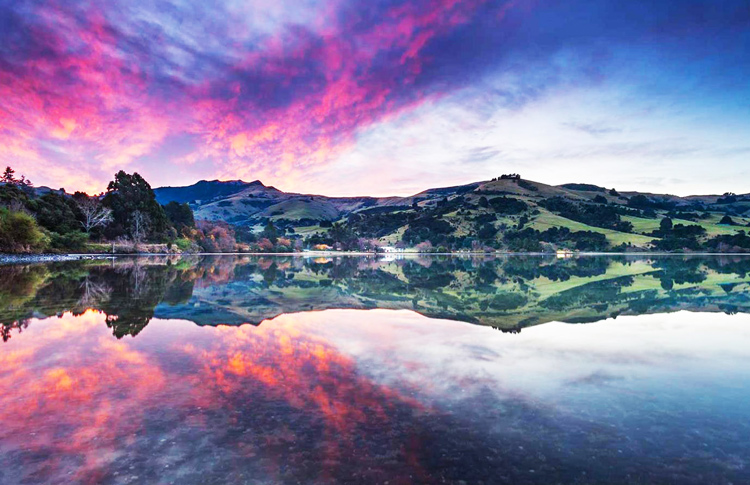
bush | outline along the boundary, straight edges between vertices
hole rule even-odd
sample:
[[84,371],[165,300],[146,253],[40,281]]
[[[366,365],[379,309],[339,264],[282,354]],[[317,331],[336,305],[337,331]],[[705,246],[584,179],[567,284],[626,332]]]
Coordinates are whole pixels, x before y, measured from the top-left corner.
[[185,238],[179,238],[174,241],[174,243],[178,250],[184,252],[190,250],[193,246],[193,244],[189,239]]
[[501,292],[496,294],[489,304],[492,309],[502,311],[507,311],[516,309],[526,304],[528,300],[526,296],[520,293],[506,292]]
[[0,208],[0,251],[9,252],[34,252],[42,250],[45,245],[45,237],[34,218],[26,213],[11,211],[4,208]]
[[526,203],[518,199],[510,197],[497,197],[489,200],[489,205],[497,212],[502,214],[513,215],[519,214],[525,211],[529,207]]
[[50,248],[57,251],[81,251],[85,249],[88,241],[88,235],[82,232],[75,231],[62,234],[54,232],[51,233],[50,240]]

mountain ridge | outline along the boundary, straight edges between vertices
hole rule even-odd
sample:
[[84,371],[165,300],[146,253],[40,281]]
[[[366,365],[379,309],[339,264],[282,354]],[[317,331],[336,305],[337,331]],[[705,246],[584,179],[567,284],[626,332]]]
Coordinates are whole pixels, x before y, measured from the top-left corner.
[[[591,184],[579,183],[552,185],[524,179],[515,173],[488,180],[461,185],[427,189],[410,196],[375,197],[369,196],[336,197],[288,192],[264,185],[261,181],[201,181],[186,187],[167,187],[154,189],[158,201],[163,204],[173,201],[188,203],[199,220],[219,221],[246,228],[258,235],[269,222],[286,234],[304,238],[307,244],[333,244],[343,233],[333,238],[328,229],[335,224],[342,226],[347,238],[377,240],[379,245],[402,244],[409,247],[425,242],[452,249],[486,247],[531,251],[540,249],[539,242],[591,251],[630,247],[669,250],[698,247],[713,236],[734,236],[750,224],[750,194],[697,195],[684,197],[668,194],[616,190]],[[654,247],[653,243],[663,237],[676,239],[663,248]],[[533,244],[524,240],[529,237],[543,239]],[[666,230],[661,221],[668,218],[670,226]],[[524,233],[528,229],[547,235]],[[551,228],[563,234],[547,233]],[[677,227],[672,234],[671,223]]]
[[[154,188],[157,199],[160,203],[165,204],[173,200],[180,201],[168,195],[171,191],[184,191],[189,192],[201,186],[228,187],[241,187],[234,194],[250,186],[259,186],[284,193],[290,195],[316,197],[322,197],[332,199],[405,199],[417,197],[427,194],[461,189],[471,186],[480,186],[494,181],[494,179],[450,186],[427,188],[411,195],[401,196],[396,195],[388,196],[359,195],[351,196],[333,196],[317,193],[287,192],[272,186],[267,186],[259,179],[249,182],[240,179],[232,180],[221,180],[217,179],[211,180],[202,179],[193,184],[185,186],[163,186]],[[653,197],[686,200],[695,199],[721,198],[727,194],[692,194],[683,196],[669,193],[648,192],[635,190],[618,191],[623,195],[631,196],[640,194]],[[605,187],[593,184],[571,182],[548,186],[576,191],[603,192],[611,190]],[[592,190],[575,189],[571,186],[584,186],[591,186]],[[735,194],[740,197],[750,197],[750,193]],[[540,184],[548,185],[541,182],[537,182],[524,179],[519,180]],[[51,191],[55,190],[44,187]]]

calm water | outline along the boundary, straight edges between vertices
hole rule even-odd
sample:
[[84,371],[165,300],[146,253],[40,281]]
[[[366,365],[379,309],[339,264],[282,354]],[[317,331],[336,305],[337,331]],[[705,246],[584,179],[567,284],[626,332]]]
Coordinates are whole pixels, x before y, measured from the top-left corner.
[[0,483],[392,483],[749,483],[750,471],[750,257],[594,257],[560,260],[544,258],[421,258],[388,261],[376,258],[282,258],[230,257],[152,258],[0,267]]

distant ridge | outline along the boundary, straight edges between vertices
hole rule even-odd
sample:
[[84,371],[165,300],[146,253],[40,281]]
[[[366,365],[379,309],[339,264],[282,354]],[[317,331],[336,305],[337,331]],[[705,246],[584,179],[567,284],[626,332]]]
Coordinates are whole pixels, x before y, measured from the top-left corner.
[[171,201],[175,201],[180,203],[196,201],[194,200],[208,201],[232,195],[242,191],[249,187],[258,186],[265,187],[261,181],[257,180],[250,182],[239,180],[222,181],[216,180],[202,180],[190,186],[175,187],[169,186],[158,188],[154,190],[157,201],[161,204],[165,204]]

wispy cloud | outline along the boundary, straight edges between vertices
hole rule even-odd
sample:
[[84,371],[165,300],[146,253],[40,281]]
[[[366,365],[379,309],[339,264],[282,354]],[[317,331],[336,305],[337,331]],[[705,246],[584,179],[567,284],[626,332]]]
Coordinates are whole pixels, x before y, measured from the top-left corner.
[[[687,52],[698,52],[715,66],[685,82],[701,90],[747,78],[738,39],[747,39],[750,14],[742,0],[681,2],[548,0],[357,0],[353,1],[271,0],[201,2],[184,0],[34,2],[30,0],[0,0],[0,162],[16,165],[42,182],[100,191],[115,168],[139,169],[156,183],[173,183],[176,175],[263,178],[283,187],[299,188],[354,152],[362,152],[362,138],[378,127],[403,122],[404,115],[421,111],[425,117],[441,111],[444,100],[461,98],[475,112],[471,122],[453,125],[464,139],[501,109],[520,112],[552,95],[585,86],[593,90],[613,82],[628,70],[627,53],[641,60],[635,88],[658,104],[674,80],[664,78],[664,67],[648,59],[684,60]],[[457,164],[481,165],[509,155],[503,148],[480,141],[458,148]],[[608,119],[580,118],[565,122],[566,129],[603,139],[622,133],[619,124]],[[363,163],[377,171],[378,159]]]

